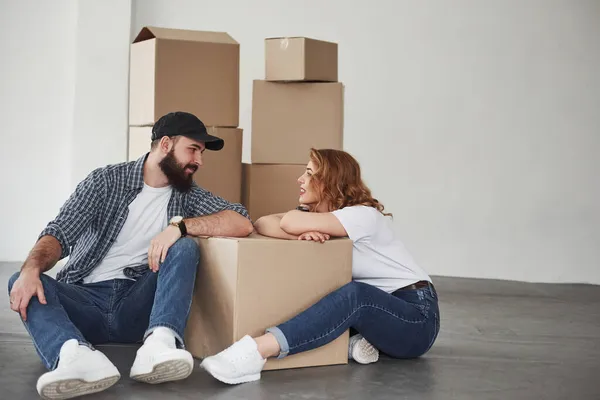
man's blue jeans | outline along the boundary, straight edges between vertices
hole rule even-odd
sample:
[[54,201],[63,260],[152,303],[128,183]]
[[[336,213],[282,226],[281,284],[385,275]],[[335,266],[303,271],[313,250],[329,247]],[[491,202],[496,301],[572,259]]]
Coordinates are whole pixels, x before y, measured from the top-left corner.
[[[64,342],[71,339],[76,339],[82,344],[90,346],[109,342],[128,343],[139,343],[157,327],[167,327],[175,331],[179,346],[183,347],[183,336],[190,309],[199,257],[199,247],[192,238],[181,238],[168,250],[167,257],[156,274],[150,270],[137,281],[120,279],[88,284],[68,284],[59,282],[42,273],[41,277],[47,304],[41,304],[36,296],[32,297],[27,309],[27,319],[24,323],[42,360],[49,370],[56,368],[60,350]],[[9,294],[20,273],[16,273],[10,278],[8,286]]]
[[436,291],[431,285],[423,288],[400,290],[390,294],[371,285],[353,281],[328,295],[312,306],[295,317],[280,325],[266,330],[275,336],[281,347],[279,358],[313,349],[329,343],[351,328],[357,331],[379,350],[393,358],[412,358],[420,356],[429,350],[437,337],[440,327],[440,316]]

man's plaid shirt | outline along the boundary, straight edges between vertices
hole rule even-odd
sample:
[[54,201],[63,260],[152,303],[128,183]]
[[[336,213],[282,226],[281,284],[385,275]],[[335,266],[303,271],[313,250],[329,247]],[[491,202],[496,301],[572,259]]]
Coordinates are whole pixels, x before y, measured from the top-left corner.
[[[127,218],[129,205],[143,188],[143,169],[147,153],[136,161],[128,162],[99,168],[90,173],[86,179],[79,183],[75,191],[61,208],[58,215],[38,236],[51,235],[57,238],[62,248],[61,259],[70,255],[68,262],[57,275],[57,281],[69,283],[81,282],[102,260],[117,237]],[[249,219],[248,213],[241,204],[228,202],[222,198],[214,195],[194,184],[190,192],[182,193],[174,190],[168,205],[168,219],[178,215],[188,218],[211,214],[224,210],[234,210]],[[125,276],[136,279],[149,269],[147,264],[124,269]]]

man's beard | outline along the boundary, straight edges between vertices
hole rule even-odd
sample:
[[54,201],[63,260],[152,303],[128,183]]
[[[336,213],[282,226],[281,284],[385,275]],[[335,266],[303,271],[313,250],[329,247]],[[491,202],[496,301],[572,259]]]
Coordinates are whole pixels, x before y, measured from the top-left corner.
[[188,175],[185,169],[190,168],[195,173],[197,169],[197,166],[192,164],[183,165],[178,162],[174,154],[174,148],[159,162],[159,166],[167,178],[171,186],[173,186],[177,191],[186,192],[191,189],[193,182],[193,173]]

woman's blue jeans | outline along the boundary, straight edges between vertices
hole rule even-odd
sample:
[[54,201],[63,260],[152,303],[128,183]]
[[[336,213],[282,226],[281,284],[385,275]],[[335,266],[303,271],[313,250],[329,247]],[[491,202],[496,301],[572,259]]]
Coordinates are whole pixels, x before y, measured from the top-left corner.
[[380,351],[394,358],[414,358],[422,355],[430,349],[437,337],[440,327],[440,316],[436,291],[432,285],[417,289],[402,289],[390,294],[371,285],[353,281],[326,296],[305,311],[279,326],[267,329],[278,340],[281,350],[279,358],[317,348],[334,340],[350,328],[354,328]]

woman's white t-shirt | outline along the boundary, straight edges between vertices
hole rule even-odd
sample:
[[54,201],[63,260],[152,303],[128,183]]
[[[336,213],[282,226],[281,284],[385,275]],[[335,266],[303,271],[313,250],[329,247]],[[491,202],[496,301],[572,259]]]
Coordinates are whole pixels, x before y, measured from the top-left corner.
[[354,280],[372,285],[390,293],[400,288],[424,280],[432,282],[427,273],[419,267],[396,234],[390,217],[385,216],[375,208],[366,206],[358,205],[343,208],[332,212],[338,219],[345,229],[349,237],[353,242],[353,256],[352,267]]

